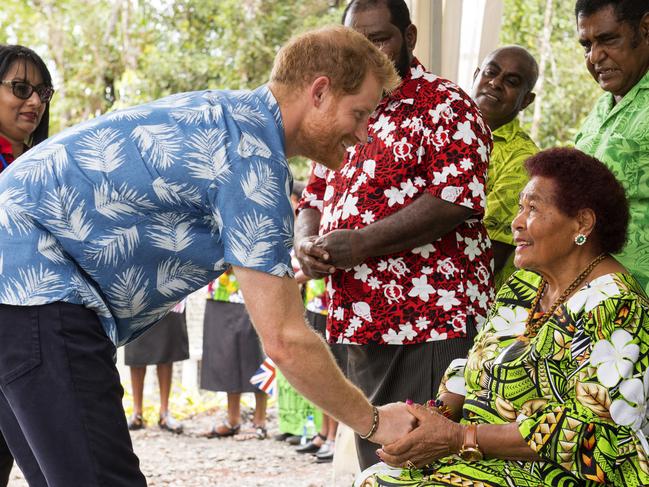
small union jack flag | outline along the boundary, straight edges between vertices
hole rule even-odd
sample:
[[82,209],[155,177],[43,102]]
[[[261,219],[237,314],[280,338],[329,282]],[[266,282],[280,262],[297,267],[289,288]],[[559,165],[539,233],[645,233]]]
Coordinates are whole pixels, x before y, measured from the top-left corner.
[[270,395],[274,395],[276,388],[276,367],[273,361],[267,357],[256,372],[251,378],[250,381],[254,386]]

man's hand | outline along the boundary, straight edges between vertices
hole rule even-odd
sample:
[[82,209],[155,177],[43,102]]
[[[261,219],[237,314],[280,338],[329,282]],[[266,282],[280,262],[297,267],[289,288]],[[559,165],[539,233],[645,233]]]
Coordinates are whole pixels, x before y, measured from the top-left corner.
[[378,407],[379,413],[379,424],[376,432],[369,440],[379,444],[388,444],[394,442],[408,434],[416,426],[416,419],[409,411],[405,403],[400,402],[393,403]]
[[316,243],[319,237],[313,236],[304,238],[295,246],[295,254],[299,262],[302,271],[309,279],[317,279],[326,277],[335,271],[335,267],[328,262],[330,258],[329,253]]
[[463,440],[463,426],[448,419],[437,411],[421,405],[407,405],[407,410],[414,415],[419,425],[405,436],[394,442],[383,446],[377,453],[381,460],[392,466],[405,467],[408,461],[418,467],[422,467],[436,460],[457,452],[460,448]]
[[360,232],[356,230],[335,230],[318,238],[315,243],[329,253],[329,258],[328,262],[337,268],[344,269],[348,269],[360,264],[368,257],[366,253],[362,238]]

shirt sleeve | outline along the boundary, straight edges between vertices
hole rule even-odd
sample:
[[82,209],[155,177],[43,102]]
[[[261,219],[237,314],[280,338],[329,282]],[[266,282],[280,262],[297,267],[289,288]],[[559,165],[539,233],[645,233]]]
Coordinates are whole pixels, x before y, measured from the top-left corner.
[[324,199],[327,185],[326,178],[329,171],[326,167],[316,162],[311,162],[311,173],[306,187],[298,204],[296,211],[298,213],[304,209],[315,209],[322,212],[323,210]]
[[228,181],[220,185],[217,192],[213,218],[217,221],[224,250],[224,258],[226,264],[248,268],[278,276],[293,275],[290,259],[292,244],[294,218],[288,192],[290,175],[286,164],[261,158],[257,158],[249,163],[232,165],[232,174]]
[[[634,300],[612,298],[604,301],[584,317],[587,321],[584,326],[588,340],[584,336],[577,342],[577,334],[567,352],[585,358],[574,374],[566,375],[547,370],[554,377],[552,381],[554,386],[565,391],[561,401],[540,399],[530,406],[530,414],[519,418],[519,430],[532,449],[542,457],[555,463],[582,479],[609,485],[649,485],[649,468],[646,463],[648,443],[642,428],[646,421],[645,414],[649,376],[648,368],[649,342],[646,337],[649,330],[647,311]],[[584,343],[589,343],[589,350],[580,349]],[[546,360],[549,366],[560,361]]]
[[513,245],[513,238],[511,230],[511,223],[517,215],[519,194],[527,183],[528,179],[524,166],[524,162],[538,151],[533,144],[526,144],[522,143],[516,144],[514,139],[510,144],[503,143],[504,147],[498,149],[498,143],[495,144],[491,159],[492,170],[489,176],[494,178],[489,184],[490,188],[486,198],[486,207],[484,219],[484,223],[491,240]]
[[468,96],[456,88],[457,92],[450,87],[446,93],[450,93],[447,100],[437,105],[429,112],[428,125],[425,129],[421,147],[419,148],[420,160],[427,167],[427,191],[432,195],[443,200],[470,208],[477,214],[482,215],[486,204],[485,186],[487,170],[492,143],[490,132],[482,120],[478,110]]

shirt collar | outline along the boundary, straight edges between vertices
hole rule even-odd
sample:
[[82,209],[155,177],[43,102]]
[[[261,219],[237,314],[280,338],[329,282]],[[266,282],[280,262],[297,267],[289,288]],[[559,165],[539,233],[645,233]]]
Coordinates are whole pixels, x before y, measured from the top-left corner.
[[[407,73],[405,77],[403,77],[401,83],[389,96],[384,98],[384,101],[390,99],[400,99],[406,97],[406,93],[405,92],[408,86],[412,83],[414,79],[420,78],[426,73],[428,77],[432,76],[426,72],[426,69],[419,61],[415,56],[413,58],[410,64],[410,68]],[[416,78],[413,78],[414,74],[417,74]]]
[[520,130],[520,123],[517,116],[514,119],[507,123],[499,127],[495,130],[492,133],[494,139],[497,138],[503,139],[507,142],[511,142],[517,135]]
[[605,99],[607,103],[608,110],[610,115],[614,114],[632,104],[640,91],[647,89],[649,89],[649,71],[647,71],[643,77],[634,86],[622,99],[618,104],[614,104],[614,98],[612,93],[606,93]]
[[285,137],[284,126],[280,108],[278,102],[269,88],[266,84],[255,89],[253,93],[258,97],[271,113],[276,123],[280,138],[281,138],[282,146],[285,147]]

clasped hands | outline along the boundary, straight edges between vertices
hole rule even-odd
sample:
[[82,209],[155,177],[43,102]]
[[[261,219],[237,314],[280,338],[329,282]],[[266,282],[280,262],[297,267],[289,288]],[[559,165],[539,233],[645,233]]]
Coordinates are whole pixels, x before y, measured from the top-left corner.
[[[378,408],[381,413],[380,421],[384,421],[386,430],[382,431],[380,422],[379,429],[372,441],[383,444],[376,452],[380,459],[391,466],[402,467],[413,464],[418,467],[422,467],[436,460],[458,452],[461,447],[463,439],[463,426],[449,419],[440,413],[438,409],[416,404],[394,403]],[[410,415],[410,429],[405,429],[406,420],[404,414]],[[401,419],[397,420],[395,416],[401,414]]]
[[325,277],[333,273],[337,269],[348,269],[360,264],[368,257],[362,236],[358,230],[335,230],[321,236],[312,236],[301,239],[295,246],[296,255],[302,271],[307,277],[316,279]]

